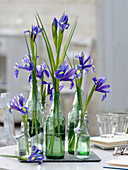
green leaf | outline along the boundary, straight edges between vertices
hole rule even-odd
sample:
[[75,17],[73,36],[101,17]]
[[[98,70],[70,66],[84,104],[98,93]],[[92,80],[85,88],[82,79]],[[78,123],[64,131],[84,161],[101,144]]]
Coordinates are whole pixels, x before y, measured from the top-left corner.
[[37,62],[37,45],[35,40],[35,59]]
[[[42,35],[44,39],[47,50],[48,55],[51,67],[53,73],[54,71],[55,73],[55,62],[53,54],[50,43],[48,39],[48,37],[45,30],[39,15],[37,12],[37,17],[35,16],[38,26],[40,29],[40,31],[42,26],[43,31],[41,31]],[[41,28],[40,26],[41,23]],[[39,23],[40,21],[40,25]]]
[[73,25],[67,40],[62,53],[61,58],[59,65],[63,63],[67,50],[69,46],[74,33],[77,23],[77,17]]
[[63,34],[60,28],[59,31],[59,35],[57,41],[57,53],[56,66],[56,70],[59,64],[59,56],[62,42],[63,36]]
[[53,40],[55,47],[57,53],[57,31],[54,23],[54,26],[52,23],[52,34]]
[[3,157],[16,158],[20,160],[27,161],[27,159],[29,158],[20,156],[8,155],[0,155],[1,156]]
[[30,58],[30,62],[31,60],[31,56],[29,46],[27,40],[25,33],[24,35],[26,44],[29,56]]
[[52,78],[54,75],[53,73],[52,75],[52,72],[46,60],[44,58],[43,60],[48,68],[49,72]]
[[67,54],[66,55],[66,56],[68,60],[70,67],[73,68],[73,67],[69,58]]

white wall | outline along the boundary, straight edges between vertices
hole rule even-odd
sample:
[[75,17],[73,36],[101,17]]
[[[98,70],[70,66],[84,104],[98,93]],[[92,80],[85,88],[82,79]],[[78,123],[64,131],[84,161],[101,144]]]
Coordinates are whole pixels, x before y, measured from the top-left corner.
[[98,56],[99,70],[99,74],[105,75],[108,79],[107,82],[111,85],[112,89],[112,93],[108,95],[107,99],[101,104],[100,102],[100,110],[105,111],[127,111],[128,109],[128,65],[127,67],[128,59],[128,6],[128,1],[126,0],[99,0],[99,14],[98,45]]

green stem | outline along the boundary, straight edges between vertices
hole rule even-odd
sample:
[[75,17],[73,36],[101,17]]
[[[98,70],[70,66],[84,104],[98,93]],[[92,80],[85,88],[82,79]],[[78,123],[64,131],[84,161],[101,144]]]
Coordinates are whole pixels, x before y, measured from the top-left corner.
[[25,134],[24,132],[25,137],[26,149],[29,156],[29,147],[28,140],[27,131],[28,127],[25,115],[22,115],[22,119],[24,124],[24,128]]
[[3,157],[16,158],[20,160],[27,161],[28,158],[26,157],[19,156],[7,155],[0,155],[1,156]]
[[90,101],[95,90],[96,86],[96,84],[94,84],[91,91],[89,95],[85,101],[84,110],[84,114]]
[[[7,157],[12,158],[16,158],[20,160],[25,161],[27,162],[28,158],[26,157],[20,156],[8,155],[2,155],[0,154],[1,157]],[[36,159],[34,162],[38,162]],[[43,161],[42,160],[42,162],[43,162]]]

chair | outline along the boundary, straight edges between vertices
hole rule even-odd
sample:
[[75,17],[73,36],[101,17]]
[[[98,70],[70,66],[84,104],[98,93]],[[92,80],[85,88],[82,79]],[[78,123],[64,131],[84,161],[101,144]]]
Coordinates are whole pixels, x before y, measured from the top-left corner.
[[0,127],[0,140],[6,139],[7,145],[11,145],[15,144],[15,140],[14,138],[15,134],[15,130],[13,118],[13,115],[9,113],[7,106],[7,103],[11,102],[10,101],[10,94],[8,93],[1,93],[0,96],[0,108],[3,112],[3,122],[4,126],[2,127]]

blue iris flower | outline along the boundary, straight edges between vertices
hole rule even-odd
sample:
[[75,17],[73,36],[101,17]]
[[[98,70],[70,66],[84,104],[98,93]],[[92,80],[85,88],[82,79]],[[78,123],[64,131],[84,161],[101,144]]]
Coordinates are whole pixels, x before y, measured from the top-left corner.
[[12,109],[16,110],[20,112],[22,113],[20,114],[28,114],[28,110],[29,108],[24,106],[25,104],[25,98],[24,98],[22,93],[19,95],[17,95],[17,99],[15,96],[12,100],[12,102],[11,100],[9,104],[8,105],[8,109],[10,113],[12,113]]
[[44,29],[42,29],[40,30],[38,26],[39,25],[32,25],[32,26],[31,30],[27,30],[23,32],[25,33],[30,32],[31,34],[31,38],[33,41],[34,42],[37,36],[41,31],[42,30]]
[[93,64],[93,59],[91,59],[91,63],[87,64],[88,60],[89,61],[91,57],[91,55],[88,56],[85,60],[84,62],[84,53],[83,52],[79,55],[77,55],[74,57],[79,59],[79,64],[77,66],[77,71],[79,74],[78,76],[80,76],[80,73],[82,70],[85,70],[85,74],[87,74],[89,70],[88,68],[92,67],[94,72],[95,72],[95,66]]
[[34,68],[33,65],[30,60],[29,55],[26,54],[26,55],[27,56],[22,58],[22,62],[23,66],[21,66],[16,63],[14,67],[15,69],[14,73],[14,77],[17,78],[19,73],[20,68],[21,69],[25,70],[30,73],[32,72]]
[[64,29],[69,29],[67,28],[71,25],[68,23],[68,16],[64,13],[61,17],[59,21],[59,27],[63,33]]
[[[97,77],[93,77],[92,79],[96,85],[95,91],[97,91],[103,93],[104,93],[104,94],[101,101],[102,101],[107,97],[107,93],[108,93],[112,92],[112,88],[111,90],[110,85],[102,85],[106,82],[107,78],[106,80],[104,76],[103,76],[98,79],[95,78]],[[109,88],[110,88],[110,89],[109,90]]]
[[38,146],[37,148],[34,144],[32,147],[32,151],[33,151],[31,155],[29,156],[27,161],[30,162],[32,162],[36,160],[38,163],[39,164],[41,164],[44,159],[44,157],[41,153],[41,150],[38,149]]
[[61,64],[58,68],[58,69],[55,73],[54,75],[56,79],[60,79],[60,81],[71,81],[70,89],[72,89],[74,85],[73,81],[74,79],[75,69],[73,68],[69,69],[69,67],[66,63],[66,61],[64,61],[63,64]]
[[44,73],[48,78],[50,76],[46,65],[44,64],[40,64],[42,65],[38,65],[36,69],[36,74],[38,75],[35,75],[39,78],[41,78],[43,74]]

